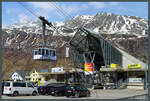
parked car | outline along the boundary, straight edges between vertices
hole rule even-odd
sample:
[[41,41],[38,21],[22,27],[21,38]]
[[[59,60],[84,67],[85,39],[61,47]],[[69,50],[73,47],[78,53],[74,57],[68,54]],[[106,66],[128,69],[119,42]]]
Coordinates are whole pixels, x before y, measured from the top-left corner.
[[43,95],[47,95],[45,94],[50,95],[51,95],[52,89],[54,87],[59,86],[68,85],[64,83],[49,83],[51,84],[46,84],[48,85],[38,87],[38,93]]
[[57,86],[57,85],[51,88],[51,95],[54,96],[65,96],[66,95],[65,91],[66,93],[66,87],[69,85],[61,85]]
[[36,96],[38,93],[37,88],[34,87],[31,83],[27,82],[18,82],[8,81],[4,83],[4,89],[3,94],[6,95],[11,95],[15,96],[22,95],[31,95]]
[[83,96],[88,97],[90,96],[90,91],[85,87],[81,85],[71,85],[67,87],[66,90],[66,97],[74,96],[78,98],[79,97]]

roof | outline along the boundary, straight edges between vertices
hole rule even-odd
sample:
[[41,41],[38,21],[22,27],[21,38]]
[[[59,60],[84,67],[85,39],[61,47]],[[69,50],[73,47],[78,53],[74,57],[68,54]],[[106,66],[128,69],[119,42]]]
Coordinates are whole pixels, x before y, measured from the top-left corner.
[[25,76],[29,76],[30,75],[30,71],[26,70],[17,70],[13,73],[17,72],[24,80]]

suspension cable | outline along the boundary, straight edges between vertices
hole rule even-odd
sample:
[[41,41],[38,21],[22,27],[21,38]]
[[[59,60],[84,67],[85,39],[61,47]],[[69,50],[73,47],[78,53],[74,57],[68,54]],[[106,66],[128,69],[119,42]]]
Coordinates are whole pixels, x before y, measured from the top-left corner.
[[23,3],[19,2],[18,3],[28,11],[33,15],[38,18],[40,16],[37,14],[32,10],[24,5]]

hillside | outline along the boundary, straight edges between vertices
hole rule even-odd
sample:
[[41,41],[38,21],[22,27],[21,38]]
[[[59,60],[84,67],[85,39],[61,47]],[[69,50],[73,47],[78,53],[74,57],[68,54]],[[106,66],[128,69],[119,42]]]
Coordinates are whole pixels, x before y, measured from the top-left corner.
[[45,68],[49,69],[52,67],[58,66],[62,66],[65,68],[70,68],[73,66],[72,62],[71,57],[66,59],[65,56],[65,50],[67,42],[70,40],[75,33],[78,27],[83,26],[92,30],[99,34],[103,35],[104,38],[109,41],[115,46],[120,48],[137,58],[145,62],[147,62],[148,58],[147,52],[148,46],[148,23],[147,19],[145,19],[138,17],[126,15],[126,16],[119,15],[107,13],[106,12],[102,12],[95,15],[96,16],[83,15],[79,15],[65,22],[61,22],[53,23],[53,25],[57,28],[57,32],[54,28],[47,27],[46,32],[46,41],[50,48],[53,48],[57,50],[58,61],[43,61],[41,62],[33,60],[33,49],[39,47],[42,41],[41,38],[41,26],[40,21],[29,21],[25,23],[19,23],[19,22],[7,27],[2,29],[2,67],[3,79],[8,79],[10,73],[15,70],[17,69],[30,70],[34,68]]

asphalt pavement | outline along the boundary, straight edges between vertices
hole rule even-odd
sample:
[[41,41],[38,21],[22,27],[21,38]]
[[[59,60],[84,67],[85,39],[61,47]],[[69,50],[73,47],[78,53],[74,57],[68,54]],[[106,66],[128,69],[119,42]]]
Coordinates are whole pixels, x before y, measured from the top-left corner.
[[89,97],[84,97],[76,98],[72,97],[68,98],[64,96],[59,96],[57,97],[48,95],[44,95],[30,96],[19,96],[15,97],[11,96],[2,95],[2,99],[118,99],[128,97],[134,96],[138,95],[147,94],[148,91],[146,90],[139,90],[131,89],[115,90],[105,90],[100,89],[96,90],[91,90],[91,96]]

